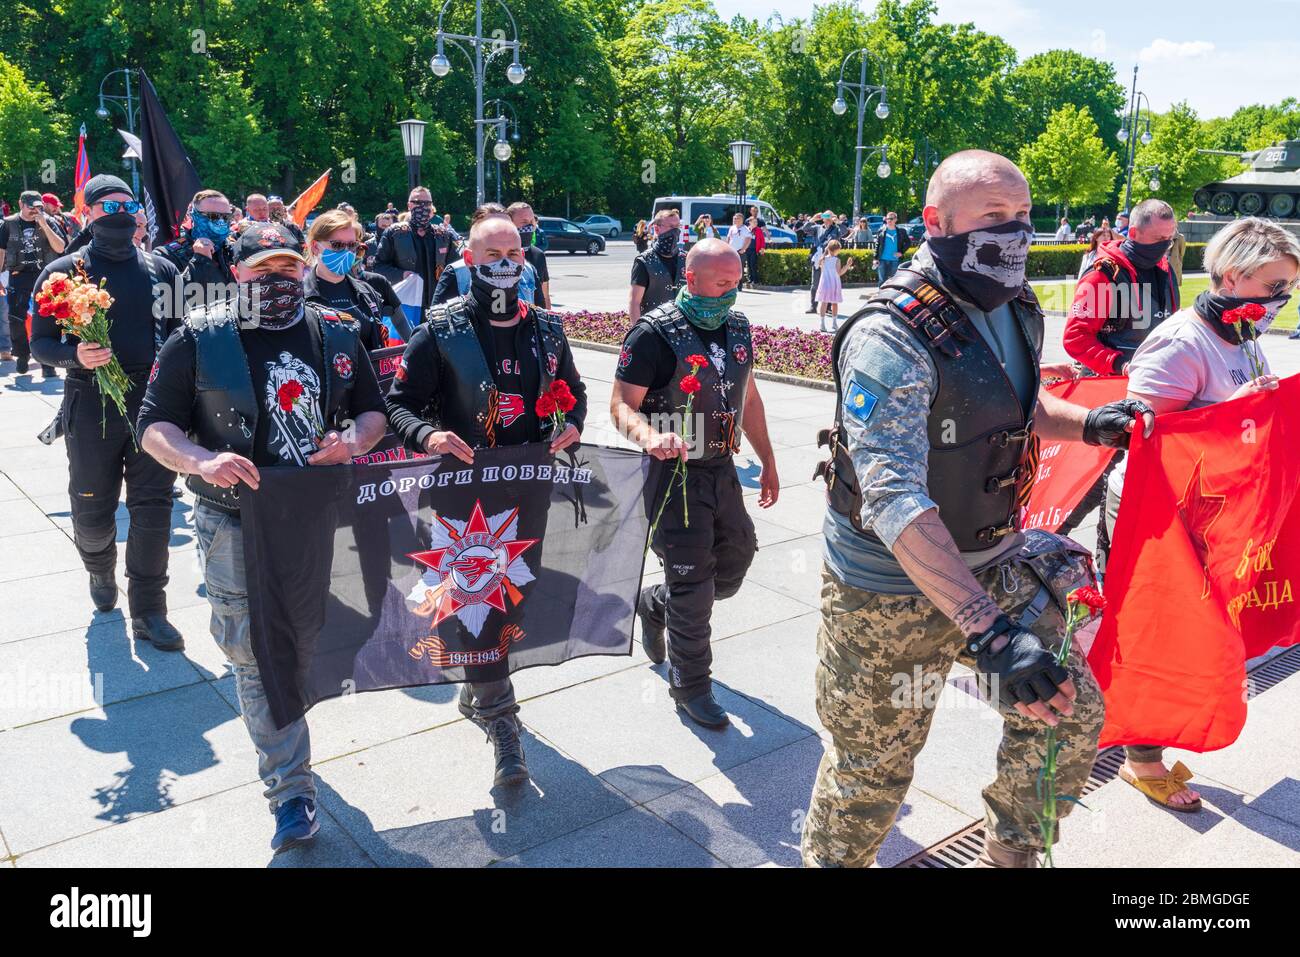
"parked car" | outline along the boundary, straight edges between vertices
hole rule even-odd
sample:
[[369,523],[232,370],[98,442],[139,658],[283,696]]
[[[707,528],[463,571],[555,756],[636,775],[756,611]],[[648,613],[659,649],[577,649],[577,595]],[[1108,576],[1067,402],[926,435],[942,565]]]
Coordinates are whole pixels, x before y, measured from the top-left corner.
[[607,246],[605,237],[582,227],[569,220],[558,217],[538,217],[539,226],[547,241],[547,251],[567,250],[571,255],[581,250],[587,251],[588,256],[603,252]]
[[863,217],[867,220],[868,227],[873,238],[878,235],[884,224],[884,216],[879,214],[868,214]]
[[922,218],[918,216],[908,221],[904,226],[912,243],[918,245],[925,240],[926,228]]
[[587,230],[607,237],[614,240],[619,237],[623,230],[621,221],[612,217],[601,214],[587,214],[573,220],[574,223]]
[[683,228],[689,230],[703,213],[708,213],[720,236],[725,237],[731,225],[734,213],[738,210],[748,216],[748,206],[756,206],[760,216],[767,226],[768,245],[772,247],[791,247],[798,244],[798,239],[793,230],[787,227],[782,216],[767,202],[751,196],[742,207],[737,205],[735,194],[714,194],[710,196],[669,196],[656,198],[649,219],[661,209],[676,209],[680,212]]

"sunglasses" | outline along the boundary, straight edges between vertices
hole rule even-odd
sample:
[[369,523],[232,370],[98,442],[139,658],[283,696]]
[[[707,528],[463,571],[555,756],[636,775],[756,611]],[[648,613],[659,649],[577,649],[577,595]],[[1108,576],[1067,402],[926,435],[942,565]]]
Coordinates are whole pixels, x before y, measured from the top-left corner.
[[327,245],[332,251],[355,251],[362,245],[356,241],[344,241],[322,240],[321,245]]
[[1285,280],[1278,280],[1269,285],[1269,297],[1276,298],[1293,293],[1300,283],[1300,276],[1297,279],[1289,281]]
[[229,212],[211,212],[195,211],[194,216],[205,218],[212,222],[230,221],[233,217],[233,213]]
[[100,204],[105,214],[111,215],[121,211],[134,215],[143,208],[142,203],[135,201],[104,201]]

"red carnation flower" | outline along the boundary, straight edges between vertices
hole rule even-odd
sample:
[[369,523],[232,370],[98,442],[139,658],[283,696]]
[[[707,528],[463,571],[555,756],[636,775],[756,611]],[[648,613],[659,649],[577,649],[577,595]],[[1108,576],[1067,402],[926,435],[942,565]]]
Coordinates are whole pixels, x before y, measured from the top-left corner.
[[1244,321],[1255,322],[1264,318],[1267,313],[1264,307],[1257,303],[1247,303],[1235,309],[1225,311],[1221,318],[1224,323],[1236,324]]
[[536,414],[541,418],[549,417],[557,412],[557,405],[555,397],[549,392],[538,397],[535,407]]
[[53,296],[61,295],[67,291],[68,283],[68,279],[60,279],[49,283],[46,290]]
[[66,301],[61,301],[54,304],[53,309],[53,314],[56,319],[65,320],[70,318],[72,314],[72,306]]
[[38,307],[39,315],[48,317],[53,313],[55,309],[54,303],[48,300],[39,303]]
[[1077,589],[1068,596],[1070,602],[1081,604],[1094,611],[1102,611],[1108,603],[1106,597],[1090,587],[1085,586]]
[[297,380],[289,380],[280,387],[277,392],[278,403],[282,411],[287,412],[291,411],[295,404],[297,399],[301,397],[304,391],[301,383]]
[[550,394],[559,410],[566,413],[572,410],[576,406],[576,401],[566,381],[557,379],[551,385]]
[[680,381],[679,386],[681,390],[689,395],[699,392],[701,388],[701,384],[699,380],[695,375],[691,374],[683,377]]
[[696,368],[702,367],[706,365],[708,360],[702,354],[693,354],[686,357],[686,362]]

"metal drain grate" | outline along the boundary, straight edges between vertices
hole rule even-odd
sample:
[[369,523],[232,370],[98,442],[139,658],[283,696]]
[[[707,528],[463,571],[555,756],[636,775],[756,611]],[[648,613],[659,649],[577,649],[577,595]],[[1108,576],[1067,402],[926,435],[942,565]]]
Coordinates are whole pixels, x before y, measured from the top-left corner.
[[[960,868],[972,866],[978,858],[983,848],[985,836],[983,824],[976,822],[894,866],[902,868]],[[1300,645],[1259,665],[1249,672],[1247,690],[1250,699],[1300,671]],[[1113,747],[1100,752],[1080,796],[1084,796],[1116,778],[1124,760],[1123,747]]]

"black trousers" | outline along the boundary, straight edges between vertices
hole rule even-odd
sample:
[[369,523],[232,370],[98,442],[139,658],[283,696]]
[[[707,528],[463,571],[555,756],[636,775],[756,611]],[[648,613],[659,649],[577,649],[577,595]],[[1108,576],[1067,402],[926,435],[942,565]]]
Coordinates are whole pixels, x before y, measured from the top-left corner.
[[135,422],[144,393],[143,376],[127,397],[129,420],[123,418],[110,401],[103,410],[100,392],[93,380],[71,375],[66,380],[62,410],[69,467],[69,491],[75,543],[87,572],[110,575],[117,561],[115,513],[124,480],[129,521],[126,557],[129,611],[132,618],[165,613],[168,553],[171,526],[172,488],[177,476],[133,444],[130,423]]
[[812,279],[810,287],[810,305],[815,309],[817,305],[816,298],[817,289],[820,283],[821,267],[813,267],[812,272]]
[[[29,360],[31,353],[26,323],[31,296],[37,276],[24,273],[17,277],[11,276],[7,294],[9,309],[9,327],[13,354],[17,359]],[[42,371],[46,374],[54,373],[53,367],[42,365]]]
[[[711,648],[711,613],[715,599],[732,597],[738,590],[758,548],[753,522],[748,515],[731,456],[687,466],[686,489],[687,515],[684,511],[680,482],[675,482],[650,546],[665,564],[665,582],[646,591],[641,609],[654,623],[667,626],[670,693],[675,700],[687,700],[710,688]],[[653,517],[671,473],[672,463],[660,463]]]

